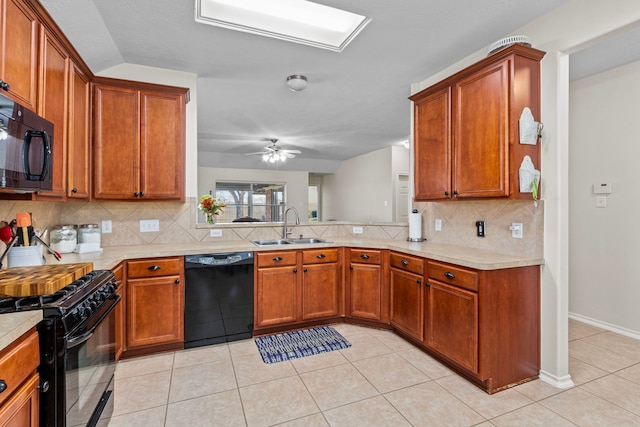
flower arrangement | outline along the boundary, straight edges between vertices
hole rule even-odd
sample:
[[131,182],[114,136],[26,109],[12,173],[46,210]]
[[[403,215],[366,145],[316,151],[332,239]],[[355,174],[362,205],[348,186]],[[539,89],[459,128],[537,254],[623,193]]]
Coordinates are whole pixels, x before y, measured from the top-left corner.
[[214,215],[218,215],[223,212],[223,208],[227,206],[222,200],[212,197],[212,195],[207,194],[200,197],[200,202],[197,208],[205,214],[207,223],[211,224],[215,223],[215,219]]

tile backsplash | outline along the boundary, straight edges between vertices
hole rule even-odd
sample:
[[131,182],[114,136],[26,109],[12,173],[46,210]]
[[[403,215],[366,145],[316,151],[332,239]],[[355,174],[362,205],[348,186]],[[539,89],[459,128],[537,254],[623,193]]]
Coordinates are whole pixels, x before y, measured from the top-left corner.
[[[9,221],[18,212],[31,212],[35,229],[45,229],[57,224],[78,224],[95,223],[100,225],[103,220],[112,220],[112,233],[102,234],[102,247],[131,245],[248,240],[277,238],[281,236],[282,226],[261,224],[257,225],[243,225],[221,224],[213,227],[222,230],[222,237],[209,237],[209,228],[197,228],[196,223],[197,198],[189,198],[186,203],[154,202],[50,202],[0,201],[0,218]],[[543,202],[538,202],[537,208],[531,201],[462,201],[415,203],[413,207],[423,214],[423,235],[428,241],[490,250],[495,252],[524,255],[542,258],[542,249],[544,209]],[[324,222],[317,224],[309,223],[293,227],[293,237],[302,234],[308,237],[346,237],[395,239],[404,240],[408,237],[408,224],[333,223]],[[160,226],[160,232],[140,232],[139,220],[158,219]],[[522,222],[524,229],[524,239],[513,239],[509,227],[512,222]],[[476,237],[475,223],[478,219],[486,222],[486,238]],[[442,231],[435,231],[434,222],[436,218],[442,219]],[[353,225],[363,227],[363,234],[353,235]]]

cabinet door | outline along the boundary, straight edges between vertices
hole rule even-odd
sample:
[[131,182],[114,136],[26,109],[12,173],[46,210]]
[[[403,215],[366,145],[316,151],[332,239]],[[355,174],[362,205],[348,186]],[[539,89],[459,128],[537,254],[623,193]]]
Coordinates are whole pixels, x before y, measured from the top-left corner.
[[295,266],[285,266],[287,267],[257,268],[255,296],[255,313],[254,320],[256,328],[272,326],[296,322],[300,317],[298,313],[300,305],[299,302],[298,282],[300,275]]
[[70,58],[69,125],[67,167],[67,197],[83,199],[88,199],[90,195],[90,171],[89,146],[90,140],[89,133],[90,93],[90,83],[86,75],[78,67]]
[[180,342],[184,340],[183,322],[184,316],[183,282],[180,276],[165,276],[156,278],[134,279],[129,279],[126,284],[127,298],[126,304],[127,330],[126,334],[127,350],[142,346]]
[[39,376],[35,373],[29,377],[22,387],[0,408],[0,427],[39,427],[39,397],[40,393],[39,386]]
[[451,148],[451,90],[449,86],[431,94],[422,99],[415,101],[414,110],[414,125],[415,131],[414,160],[415,200],[421,200],[447,199],[451,197],[451,159],[452,155]]
[[346,316],[386,322],[383,318],[382,272],[381,265],[363,264],[358,264],[352,263],[349,267],[347,274],[348,303]]
[[2,8],[0,39],[0,58],[1,64],[0,79],[9,84],[11,97],[34,111],[36,110],[37,82],[38,29],[38,23],[35,13],[21,0],[1,0]]
[[469,291],[430,279],[429,282],[425,320],[425,344],[460,365],[477,374],[478,362],[478,306],[477,293]]
[[60,43],[42,26],[41,31],[40,54],[40,92],[38,98],[38,113],[43,117],[52,122],[54,126],[52,166],[52,190],[40,192],[37,194],[49,197],[53,196],[60,198],[66,196],[67,170],[67,126],[68,76],[69,56]]
[[391,306],[390,320],[392,325],[418,339],[422,341],[423,329],[422,311],[423,289],[422,276],[404,271],[392,268],[390,276]]
[[482,69],[456,83],[454,87],[455,98],[454,103],[454,140],[453,189],[457,197],[495,197],[508,196],[509,184],[508,143],[509,127],[509,59]]
[[139,137],[138,92],[132,89],[102,85],[96,85],[94,91],[94,130],[93,151],[94,171],[93,190],[95,199],[133,199],[139,190],[139,160],[140,156]]
[[316,264],[303,266],[302,304],[302,320],[308,320],[333,317],[339,316],[340,307],[339,298],[339,269],[337,263],[329,263],[327,264]]
[[141,96],[141,173],[140,190],[144,199],[167,199],[184,201],[185,151],[185,96],[180,94],[161,92],[142,91]]

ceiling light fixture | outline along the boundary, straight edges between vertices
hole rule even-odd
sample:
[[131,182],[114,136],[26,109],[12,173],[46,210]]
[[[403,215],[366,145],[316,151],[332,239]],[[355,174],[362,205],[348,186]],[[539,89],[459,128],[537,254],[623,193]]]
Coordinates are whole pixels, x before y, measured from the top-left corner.
[[262,155],[262,160],[269,163],[284,162],[286,161],[286,157],[285,154],[277,152],[273,152]]
[[306,76],[297,74],[295,75],[291,75],[287,77],[286,81],[289,88],[293,91],[301,91],[305,89],[307,85],[307,80]]
[[341,52],[349,43],[371,20],[364,16],[305,0],[196,0],[196,11],[195,21],[211,25],[308,45],[334,51]]

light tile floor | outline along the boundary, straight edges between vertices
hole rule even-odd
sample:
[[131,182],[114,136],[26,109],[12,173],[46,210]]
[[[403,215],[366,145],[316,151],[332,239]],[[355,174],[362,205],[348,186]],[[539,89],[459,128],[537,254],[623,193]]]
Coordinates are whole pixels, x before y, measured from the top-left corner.
[[391,332],[343,324],[333,326],[353,344],[349,349],[273,364],[263,363],[252,340],[179,351],[121,361],[116,370],[112,419],[101,420],[99,425],[115,427],[196,426],[431,426],[640,426],[640,341],[570,320],[570,372],[576,387],[560,390],[537,380],[491,395],[487,394]]

